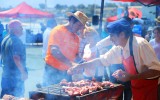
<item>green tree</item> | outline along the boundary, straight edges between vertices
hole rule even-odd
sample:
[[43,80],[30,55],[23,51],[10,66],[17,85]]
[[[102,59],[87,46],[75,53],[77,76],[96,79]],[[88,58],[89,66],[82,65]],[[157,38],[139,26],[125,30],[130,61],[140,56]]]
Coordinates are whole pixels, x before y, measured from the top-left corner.
[[84,4],[80,4],[76,7],[79,9],[85,9],[85,5]]
[[77,7],[73,5],[72,5],[68,7],[69,11],[71,12],[75,12],[77,9]]
[[55,9],[60,10],[61,10],[63,9],[63,5],[57,4],[56,6],[55,4]]
[[129,5],[132,6],[142,6],[142,4],[138,2],[133,2]]
[[94,15],[95,9],[95,5],[94,4],[90,5],[92,4],[88,5],[86,12],[86,14],[90,17]]
[[125,7],[130,5],[127,3],[120,3],[120,6]]
[[114,3],[105,3],[105,5],[103,6],[108,7],[116,7],[118,6]]
[[39,5],[40,9],[45,9],[45,4],[44,3],[40,3]]

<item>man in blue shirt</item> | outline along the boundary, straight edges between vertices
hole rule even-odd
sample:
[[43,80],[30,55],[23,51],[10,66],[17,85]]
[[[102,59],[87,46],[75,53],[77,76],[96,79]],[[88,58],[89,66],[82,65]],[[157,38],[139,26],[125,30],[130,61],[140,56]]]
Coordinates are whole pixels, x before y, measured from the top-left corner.
[[22,34],[22,30],[23,30],[21,22],[17,20],[12,20],[14,21],[10,21],[8,25],[9,30],[9,34],[3,39],[1,46],[1,57],[3,70],[2,75],[1,88],[2,86],[1,97],[6,94],[11,95],[18,97],[22,97],[24,94],[24,81],[28,78],[28,74],[26,66],[26,50],[24,45],[20,39],[19,38]]

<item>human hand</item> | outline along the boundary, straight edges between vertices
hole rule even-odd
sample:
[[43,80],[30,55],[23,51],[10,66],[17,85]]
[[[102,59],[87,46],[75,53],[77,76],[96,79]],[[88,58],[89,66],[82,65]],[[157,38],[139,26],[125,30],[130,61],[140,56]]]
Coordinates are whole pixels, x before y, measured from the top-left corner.
[[15,97],[14,96],[5,94],[2,98],[4,100],[13,100]]
[[129,74],[126,72],[120,69],[118,70],[117,70],[111,75],[114,77],[118,80],[124,82],[131,80],[130,79],[130,74]]

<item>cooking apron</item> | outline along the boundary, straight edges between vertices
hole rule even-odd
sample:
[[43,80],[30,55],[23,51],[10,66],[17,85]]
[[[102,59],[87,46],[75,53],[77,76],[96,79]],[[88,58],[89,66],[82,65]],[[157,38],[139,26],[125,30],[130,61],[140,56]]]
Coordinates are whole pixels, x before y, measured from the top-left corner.
[[[141,79],[131,80],[131,87],[133,96],[133,100],[157,100],[158,92],[158,78],[154,78],[156,79]],[[130,38],[129,45],[130,43],[129,47],[130,45],[129,49],[130,47],[130,55],[127,59],[123,59],[123,64],[126,71],[127,72],[130,74],[134,75],[138,74],[137,67],[136,69],[135,62],[133,54],[133,49],[132,45],[133,37],[132,35]]]

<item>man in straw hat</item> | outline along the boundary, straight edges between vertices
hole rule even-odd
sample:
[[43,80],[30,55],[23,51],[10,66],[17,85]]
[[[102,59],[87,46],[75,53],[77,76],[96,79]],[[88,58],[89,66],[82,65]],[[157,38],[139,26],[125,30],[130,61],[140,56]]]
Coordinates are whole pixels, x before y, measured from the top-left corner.
[[47,52],[45,59],[46,65],[45,63],[45,67],[43,85],[46,86],[53,84],[59,83],[62,79],[66,79],[70,81],[71,81],[71,76],[69,75],[67,75],[67,71],[72,65],[77,56],[79,47],[79,38],[77,34],[78,31],[84,29],[88,18],[84,13],[80,11],[76,11],[75,13],[68,12],[67,14],[68,18],[69,16],[68,23],[64,25],[59,25],[57,26],[51,31],[48,43],[48,47]]
[[143,38],[141,37],[137,37],[133,35],[130,24],[125,18],[123,18],[116,21],[112,22],[107,25],[108,32],[110,33],[110,37],[111,41],[117,46],[112,47],[111,50],[106,53],[100,57],[83,63],[70,68],[67,72],[71,74],[78,72],[78,70],[82,69],[82,68],[99,66],[107,66],[111,64],[123,63],[125,70],[126,71],[118,70],[116,71],[112,74],[117,80],[125,82],[127,81],[131,81],[131,85],[133,100],[158,100],[157,95],[158,97],[158,78],[160,75],[160,64],[151,45]]
[[160,26],[160,16],[159,16],[154,20],[156,21],[156,25],[159,26]]

